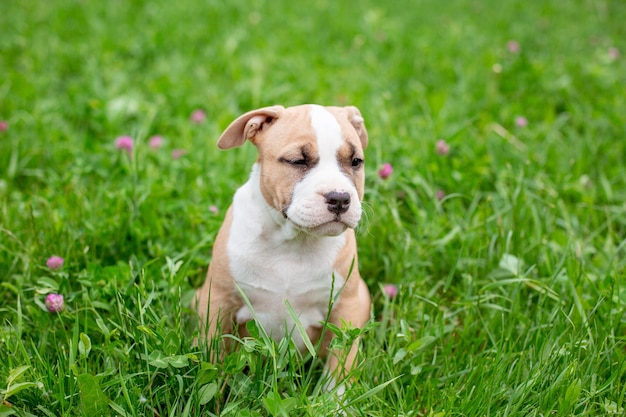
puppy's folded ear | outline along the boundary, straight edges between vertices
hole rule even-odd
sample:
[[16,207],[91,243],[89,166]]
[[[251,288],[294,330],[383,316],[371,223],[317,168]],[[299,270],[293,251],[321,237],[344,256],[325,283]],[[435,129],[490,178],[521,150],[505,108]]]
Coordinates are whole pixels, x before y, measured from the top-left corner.
[[364,119],[361,114],[358,108],[354,106],[347,106],[343,108],[347,115],[348,119],[355,129],[360,139],[363,148],[366,148],[368,141],[368,134],[365,126]]
[[217,146],[221,149],[228,149],[240,146],[248,139],[255,144],[255,136],[259,133],[266,127],[278,118],[284,107],[276,105],[277,106],[266,107],[248,112],[239,117],[230,124],[222,134],[217,142]]

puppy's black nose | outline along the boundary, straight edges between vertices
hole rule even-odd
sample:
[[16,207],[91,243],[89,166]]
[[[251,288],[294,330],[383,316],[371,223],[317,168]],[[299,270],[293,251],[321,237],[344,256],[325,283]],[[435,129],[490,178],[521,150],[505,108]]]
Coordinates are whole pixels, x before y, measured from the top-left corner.
[[329,211],[336,214],[340,214],[345,212],[349,209],[350,203],[350,194],[346,192],[340,192],[332,191],[323,195],[326,200],[327,206]]

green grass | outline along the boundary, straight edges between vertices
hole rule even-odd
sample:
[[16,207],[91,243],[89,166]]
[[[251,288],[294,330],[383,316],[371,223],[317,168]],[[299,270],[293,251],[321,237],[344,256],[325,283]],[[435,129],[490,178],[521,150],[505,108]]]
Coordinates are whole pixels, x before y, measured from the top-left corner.
[[[360,416],[578,416],[623,415],[626,408],[626,116],[626,3],[618,0],[481,2],[477,1],[230,1],[119,1],[99,2],[22,0],[4,3],[0,17],[0,119],[9,122],[0,143],[0,416],[122,415],[127,416],[267,416],[334,415],[338,407]],[[354,382],[343,401],[320,390],[320,361],[300,358],[288,343],[274,344],[260,336],[246,341],[221,363],[211,364],[209,348],[192,346],[196,331],[190,306],[193,290],[204,280],[213,240],[236,186],[244,182],[256,152],[252,146],[222,153],[214,145],[221,131],[239,114],[264,105],[310,103],[358,105],[368,125],[366,217],[359,229],[360,269],[374,297],[373,322],[363,331],[361,357]],[[67,309],[58,314],[48,313],[42,303],[49,292],[63,293]],[[126,134],[135,139],[132,157],[114,147],[115,139]],[[393,164],[394,174],[385,181],[376,175],[384,161]],[[383,283],[398,284],[399,294],[390,300],[381,293]],[[198,107],[208,114],[205,123],[192,124],[188,116]],[[45,267],[52,254],[66,259],[60,271]],[[150,149],[147,138],[157,134],[166,138],[162,149]],[[439,155],[434,147],[439,138],[451,145],[449,155]],[[359,332],[344,328],[337,343],[347,343]],[[519,41],[519,53],[507,50],[508,40]],[[172,159],[173,149],[186,149],[187,155]],[[527,127],[515,126],[518,115],[528,119]]]

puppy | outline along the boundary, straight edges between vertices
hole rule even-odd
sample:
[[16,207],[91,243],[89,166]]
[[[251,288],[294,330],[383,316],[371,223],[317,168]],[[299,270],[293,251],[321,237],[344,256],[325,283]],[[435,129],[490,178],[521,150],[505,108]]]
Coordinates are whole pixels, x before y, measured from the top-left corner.
[[[312,343],[319,341],[325,319],[338,326],[347,323],[360,328],[369,320],[371,304],[369,292],[358,271],[357,247],[354,230],[361,218],[361,202],[364,190],[364,149],[369,141],[364,121],[357,107],[323,107],[315,104],[292,107],[273,106],[250,111],[233,121],[218,140],[218,148],[225,149],[241,146],[247,139],[258,148],[258,157],[248,181],[238,189],[214,243],[213,254],[205,283],[197,292],[194,305],[199,317],[203,337],[210,340],[218,333],[238,332],[240,336],[247,336],[246,323],[254,319],[275,341],[290,335],[298,349],[305,350],[305,343],[292,318],[288,305],[293,309]],[[356,341],[347,352],[328,351],[333,332],[325,331],[321,345],[320,357],[328,355],[326,370],[331,376],[326,388],[331,389],[343,380],[354,364],[358,346]],[[241,292],[249,302],[244,302]]]

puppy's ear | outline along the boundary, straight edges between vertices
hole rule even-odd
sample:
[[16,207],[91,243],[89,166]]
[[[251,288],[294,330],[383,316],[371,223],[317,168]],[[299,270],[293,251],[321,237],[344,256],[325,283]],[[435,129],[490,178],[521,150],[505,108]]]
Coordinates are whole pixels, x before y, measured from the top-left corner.
[[229,125],[219,138],[217,145],[220,149],[228,149],[240,146],[248,139],[255,144],[255,136],[271,123],[277,119],[284,108],[283,106],[272,106],[251,111],[239,117]]
[[360,139],[363,148],[366,148],[368,141],[368,134],[365,126],[364,119],[361,114],[358,108],[354,106],[347,106],[343,108],[347,115],[348,119],[355,129]]

